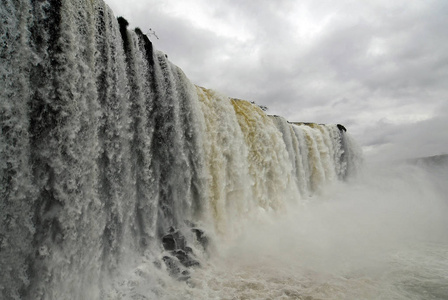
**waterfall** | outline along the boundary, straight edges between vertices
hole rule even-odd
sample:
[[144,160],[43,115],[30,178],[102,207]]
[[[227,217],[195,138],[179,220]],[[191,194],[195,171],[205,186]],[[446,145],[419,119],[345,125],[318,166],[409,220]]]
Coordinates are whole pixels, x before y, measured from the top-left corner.
[[23,1],[6,0],[1,2],[0,107],[0,225],[0,294],[2,299],[106,299],[112,282],[128,269],[134,268],[143,258],[154,262],[159,269],[169,269],[159,254],[168,252],[161,239],[168,234],[182,236],[199,257],[192,232],[201,237],[233,238],[238,234],[240,220],[262,213],[281,212],[288,203],[297,203],[319,192],[330,182],[345,179],[356,171],[360,154],[356,145],[341,125],[291,123],[280,117],[267,115],[256,105],[247,101],[230,98],[191,83],[182,71],[168,60],[166,55],[154,49],[149,39],[139,29],[129,30],[126,20],[116,18],[102,0],[57,0]]

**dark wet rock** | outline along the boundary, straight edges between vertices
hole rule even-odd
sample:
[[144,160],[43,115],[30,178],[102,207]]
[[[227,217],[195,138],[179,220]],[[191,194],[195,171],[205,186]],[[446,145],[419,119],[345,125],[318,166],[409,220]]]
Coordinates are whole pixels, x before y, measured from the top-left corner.
[[128,53],[130,50],[130,44],[129,37],[127,33],[127,28],[129,24],[129,22],[125,19],[122,17],[118,17],[117,20],[119,24],[120,32],[122,38],[124,50],[125,50],[125,53]]
[[[179,230],[171,226],[161,238],[163,249],[169,253],[162,258],[170,275],[181,281],[186,280],[190,278],[190,272],[183,268],[199,267],[200,263],[196,258],[191,247],[187,246],[187,240],[180,230]],[[189,239],[195,237],[205,250],[208,244],[208,239],[203,230],[196,227],[194,223],[190,222],[186,222],[193,234]]]
[[202,245],[204,249],[206,249],[208,245],[208,239],[203,230],[196,228],[191,228],[192,232],[195,233],[196,238],[198,242]]
[[176,248],[176,242],[173,235],[171,234],[169,234],[162,237],[162,244],[165,250],[169,251],[177,249]]
[[188,280],[191,276],[190,277],[190,272],[188,270],[184,270],[184,272],[183,270],[178,278],[178,280],[183,281],[184,281]]
[[189,227],[191,228],[196,227],[197,227],[196,223],[193,222],[188,220],[184,220],[185,224]]
[[182,262],[181,263],[186,267],[199,267],[200,265],[200,263],[196,260],[189,258],[188,259]]
[[177,277],[181,272],[180,266],[179,265],[175,258],[169,256],[165,256],[161,259],[163,260],[167,267],[167,269],[170,275],[173,276]]
[[174,251],[173,250],[172,254],[179,259],[180,262],[184,261],[188,259],[188,254],[183,250],[179,249]]
[[200,264],[197,260],[193,259],[190,255],[183,250],[177,250],[173,252],[173,254],[174,256],[179,259],[180,263],[186,267],[199,266]]
[[347,132],[345,131],[347,131],[345,127],[343,125],[339,124],[337,124],[338,129],[341,131]]
[[170,275],[175,278],[182,281],[190,279],[190,271],[184,268],[187,268],[200,265],[199,262],[191,258],[185,251],[181,250],[174,250],[176,251],[171,251],[170,255],[166,255],[162,258]]
[[184,250],[180,249],[177,249],[173,251],[170,251],[171,254],[176,257],[180,260],[184,257],[188,255],[187,254]]
[[162,244],[165,250],[170,251],[178,249],[184,249],[186,246],[185,237],[177,230],[172,227],[171,226],[168,232],[170,232],[169,233],[163,236],[162,239]]

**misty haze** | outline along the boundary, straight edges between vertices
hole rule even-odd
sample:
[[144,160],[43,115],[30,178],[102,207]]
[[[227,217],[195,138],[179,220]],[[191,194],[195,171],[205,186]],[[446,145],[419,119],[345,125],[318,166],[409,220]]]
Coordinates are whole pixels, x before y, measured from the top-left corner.
[[0,128],[0,299],[99,299],[110,300],[141,299],[322,299],[448,299],[448,133],[448,77],[447,2],[443,1],[321,1],[166,1],[70,0],[58,1],[4,0],[0,5]]

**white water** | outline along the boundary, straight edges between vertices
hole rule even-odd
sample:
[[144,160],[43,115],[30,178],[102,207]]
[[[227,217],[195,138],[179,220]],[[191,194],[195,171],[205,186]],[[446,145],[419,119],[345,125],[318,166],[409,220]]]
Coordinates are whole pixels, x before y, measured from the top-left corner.
[[[306,205],[291,205],[283,214],[267,214],[255,220],[238,223],[246,228],[232,240],[220,241],[202,268],[196,269],[188,283],[165,281],[164,289],[160,289],[154,299],[423,299],[448,299],[448,293],[448,189],[444,183],[448,177],[448,166],[424,168],[415,165],[397,164],[366,167],[360,176],[346,183],[337,182],[326,189],[321,196],[310,198]],[[138,287],[146,284],[145,279],[139,278],[132,283]],[[129,293],[125,298],[132,299]]]
[[[357,299],[419,299],[426,287],[435,296],[448,294],[441,283],[446,279],[446,205],[445,171],[397,165],[389,165],[359,173],[361,154],[352,138],[336,125],[289,123],[281,117],[267,116],[260,108],[246,101],[231,99],[216,92],[195,86],[163,53],[156,51],[141,32],[128,30],[101,1],[3,1],[0,7],[1,24],[0,141],[0,296],[6,299],[211,299]],[[180,233],[191,250],[190,259],[201,263],[201,267],[183,266],[173,251],[163,245],[162,240],[170,231],[172,227]],[[202,229],[210,244],[204,249],[191,227]],[[166,262],[166,257],[174,261],[175,268]],[[176,245],[176,250],[186,251],[187,247]]]

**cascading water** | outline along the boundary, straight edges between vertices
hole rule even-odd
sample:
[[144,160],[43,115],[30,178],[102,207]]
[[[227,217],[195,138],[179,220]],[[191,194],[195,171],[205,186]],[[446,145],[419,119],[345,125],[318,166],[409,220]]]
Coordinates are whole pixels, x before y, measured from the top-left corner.
[[[2,236],[2,294],[16,299],[24,295],[34,298],[61,299],[66,296],[96,298],[104,296],[104,278],[120,271],[123,265],[133,265],[131,258],[162,251],[159,238],[171,227],[183,229],[186,220],[204,223],[208,230],[228,236],[235,221],[258,209],[280,210],[287,201],[299,201],[299,188],[308,193],[321,185],[328,171],[343,163],[338,157],[330,161],[328,145],[335,143],[338,151],[345,152],[341,141],[342,131],[335,132],[339,139],[329,142],[325,126],[315,125],[312,134],[298,126],[286,123],[277,125],[294,133],[295,148],[285,146],[282,133],[270,118],[254,105],[246,101],[231,100],[212,91],[193,86],[180,69],[171,64],[163,53],[153,50],[151,42],[138,30],[128,31],[126,19],[116,20],[109,8],[101,1],[44,1],[22,2],[6,1],[2,6],[2,129]],[[302,182],[312,178],[310,187]],[[325,154],[325,170],[321,162]],[[299,142],[298,135],[307,136]]]
[[[278,116],[268,116],[257,106],[247,101],[228,98],[214,91],[193,85],[179,68],[172,64],[163,53],[154,50],[150,41],[139,29],[130,31],[124,18],[116,19],[103,1],[67,0],[16,1],[6,0],[1,3],[0,102],[0,178],[0,293],[2,299],[134,299],[225,298],[213,289],[213,283],[207,276],[226,275],[214,267],[217,259],[229,255],[227,249],[257,223],[281,215],[287,216],[292,207],[301,207],[313,197],[328,193],[326,187],[355,173],[361,156],[356,145],[341,125],[290,123]],[[201,277],[212,292],[202,294]]]

